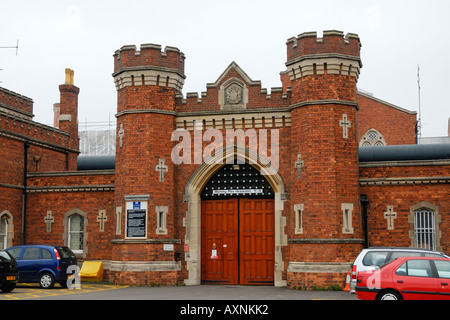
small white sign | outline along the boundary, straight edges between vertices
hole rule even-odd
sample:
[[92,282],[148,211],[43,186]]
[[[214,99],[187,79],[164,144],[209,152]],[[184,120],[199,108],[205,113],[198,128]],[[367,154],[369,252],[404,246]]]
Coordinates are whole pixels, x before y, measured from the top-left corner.
[[163,246],[163,250],[166,251],[173,251],[174,249],[174,245],[172,244],[164,244]]
[[213,190],[213,195],[234,195],[238,194],[253,195],[262,194],[264,190],[260,189],[230,189],[228,190]]

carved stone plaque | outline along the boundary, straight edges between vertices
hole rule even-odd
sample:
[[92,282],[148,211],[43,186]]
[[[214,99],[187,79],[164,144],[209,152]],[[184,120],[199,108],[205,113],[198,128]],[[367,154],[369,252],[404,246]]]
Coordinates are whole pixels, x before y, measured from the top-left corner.
[[242,102],[242,89],[239,85],[235,84],[233,84],[226,88],[226,104],[230,105],[234,105],[239,104]]

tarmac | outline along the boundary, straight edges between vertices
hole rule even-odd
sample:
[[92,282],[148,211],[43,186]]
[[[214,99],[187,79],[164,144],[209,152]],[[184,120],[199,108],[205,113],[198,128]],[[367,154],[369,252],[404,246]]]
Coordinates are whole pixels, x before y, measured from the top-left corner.
[[150,318],[155,315],[168,319],[197,319],[201,318],[216,319],[234,319],[238,318],[253,319],[277,319],[294,315],[300,312],[304,315],[311,314],[306,312],[313,311],[323,317],[336,317],[343,309],[357,307],[348,305],[353,303],[362,306],[355,295],[345,291],[307,291],[267,286],[211,285],[187,286],[163,286],[159,287],[145,286],[132,286],[116,285],[105,283],[81,283],[80,289],[71,289],[63,288],[58,285],[51,289],[42,289],[36,284],[19,284],[11,293],[0,293],[0,304],[12,310],[20,310],[20,315],[36,316],[36,310],[51,310],[66,315],[71,313],[88,314],[90,318],[116,318],[123,315],[130,317],[143,317]]
[[81,283],[80,289],[64,289],[58,285],[51,289],[42,289],[36,284],[19,284],[12,292],[0,294],[0,300],[87,300],[91,301],[98,300],[155,300],[159,301],[164,300],[187,300],[191,301],[198,300],[228,301],[251,300],[264,300],[268,301],[283,300],[358,300],[355,295],[345,291],[310,291],[296,290],[284,287],[264,286],[215,285],[183,286],[163,286],[159,287],[145,286],[127,286],[115,285],[104,283]]

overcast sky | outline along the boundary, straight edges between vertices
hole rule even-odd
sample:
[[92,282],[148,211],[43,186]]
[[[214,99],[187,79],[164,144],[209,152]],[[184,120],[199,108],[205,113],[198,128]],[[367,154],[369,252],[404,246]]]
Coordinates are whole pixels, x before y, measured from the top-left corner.
[[361,56],[363,65],[357,86],[381,99],[410,110],[419,111],[417,68],[420,64],[422,137],[446,136],[450,114],[450,102],[447,96],[450,90],[450,0],[404,1],[365,1],[235,0],[218,1],[212,0],[174,0],[154,1],[120,0],[50,1],[0,0],[0,47],[14,46],[19,39],[18,55],[15,49],[0,49],[0,86],[32,98],[34,102],[35,121],[51,125],[53,120],[53,103],[60,101],[58,86],[65,81],[64,68],[75,69],[75,85],[79,87],[79,121],[81,127],[86,122],[115,121],[116,105],[116,92],[113,80],[113,52],[124,45],[152,43],[179,48],[186,55],[185,68],[186,80],[182,94],[206,91],[206,84],[215,81],[233,60],[254,80],[261,80],[263,88],[281,87],[279,72],[285,70],[286,54],[286,39],[310,31],[337,30],[359,34],[362,44]]

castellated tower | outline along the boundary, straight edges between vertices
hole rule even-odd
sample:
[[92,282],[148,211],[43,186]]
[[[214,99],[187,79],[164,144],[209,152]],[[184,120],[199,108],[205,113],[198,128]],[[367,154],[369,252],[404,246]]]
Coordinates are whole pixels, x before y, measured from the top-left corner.
[[158,261],[173,261],[174,250],[162,251],[163,244],[176,245],[173,241],[175,229],[174,224],[174,165],[171,160],[171,135],[175,128],[175,98],[181,92],[185,77],[184,72],[184,54],[176,48],[167,47],[161,52],[161,46],[152,44],[143,44],[138,52],[135,46],[125,46],[114,53],[114,80],[118,94],[117,115],[116,171],[115,190],[116,224],[116,240],[113,240],[113,260],[118,264],[124,261],[125,265],[111,265],[111,277],[119,282],[124,279],[116,277],[127,277],[128,271],[135,277],[140,277],[141,283],[159,282],[146,264],[151,259],[153,264]]
[[[358,150],[356,138],[356,115],[358,108],[356,101],[356,84],[362,64],[360,58],[360,41],[358,35],[348,33],[345,37],[341,31],[323,31],[323,38],[318,38],[315,32],[304,33],[287,41],[287,60],[286,64],[291,83],[292,94],[291,109],[292,122],[291,133],[292,165],[294,178],[290,194],[292,209],[296,216],[294,238],[289,240],[291,263],[287,274],[298,279],[287,279],[292,284],[304,282],[308,275],[302,272],[303,265],[295,262],[307,261],[318,265],[316,270],[324,270],[328,273],[346,273],[349,261],[360,251],[362,243],[361,237],[360,203],[358,189]],[[328,260],[334,256],[332,263]]]

